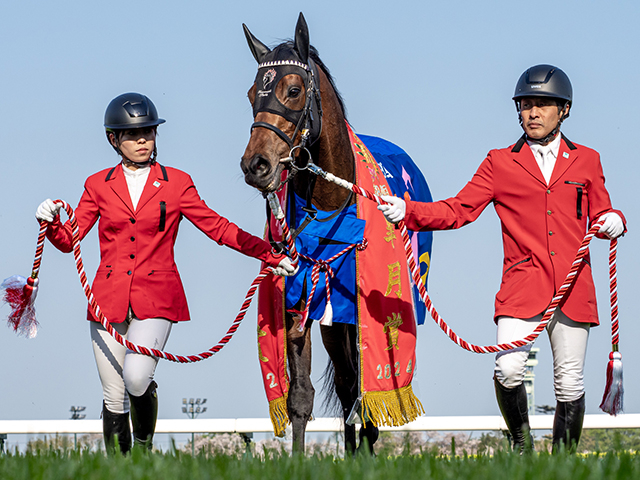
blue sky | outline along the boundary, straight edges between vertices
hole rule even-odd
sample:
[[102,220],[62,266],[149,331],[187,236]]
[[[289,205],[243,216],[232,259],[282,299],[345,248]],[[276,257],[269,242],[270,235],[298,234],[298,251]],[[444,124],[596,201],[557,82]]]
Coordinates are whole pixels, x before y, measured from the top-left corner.
[[[333,74],[356,132],[384,137],[405,149],[424,172],[435,199],[451,197],[468,181],[488,151],[514,143],[521,134],[511,96],[518,76],[529,66],[547,62],[561,67],[572,79],[575,101],[563,131],[571,140],[600,151],[613,206],[625,212],[630,230],[619,247],[619,295],[627,412],[640,413],[640,351],[633,342],[640,336],[637,320],[638,244],[634,226],[640,213],[635,191],[639,172],[634,143],[637,87],[640,83],[640,67],[638,61],[640,7],[635,1],[501,1],[397,2],[327,0],[304,7],[312,42]],[[262,234],[265,209],[261,197],[243,182],[239,166],[252,119],[246,95],[257,68],[243,36],[242,22],[268,46],[292,36],[301,4],[297,2],[218,2],[216,1],[6,2],[1,8],[0,134],[2,174],[0,178],[0,278],[30,273],[38,227],[33,214],[43,198],[61,198],[76,206],[86,177],[119,161],[105,139],[102,123],[105,106],[114,96],[133,90],[150,96],[167,122],[159,128],[159,162],[188,171],[208,205],[254,234]],[[0,326],[0,419],[68,419],[70,405],[87,405],[87,418],[99,418],[101,391],[91,349],[83,295],[72,258],[46,245],[37,306],[42,329],[35,339],[27,340]],[[438,311],[460,336],[476,344],[494,344],[493,300],[500,281],[502,255],[499,220],[489,207],[477,222],[458,231],[435,234],[429,289]],[[260,265],[212,242],[185,221],[176,244],[176,257],[189,300],[193,321],[174,328],[166,350],[183,355],[203,351],[217,343],[232,321]],[[268,413],[257,361],[254,308],[230,344],[212,359],[196,365],[178,365],[162,361],[157,370],[161,418],[180,418],[182,397],[208,397],[208,417],[266,417]],[[414,387],[429,415],[498,415],[492,384],[493,357],[472,354],[457,347],[431,321],[419,329],[418,369]],[[599,413],[609,347],[607,244],[599,240],[591,249],[602,325],[592,330],[586,368],[587,413]],[[551,355],[545,334],[535,343],[541,350],[536,375],[536,404],[553,404]],[[85,265],[91,279],[99,261],[96,229],[82,244]],[[313,378],[321,376],[326,360],[316,328]]]

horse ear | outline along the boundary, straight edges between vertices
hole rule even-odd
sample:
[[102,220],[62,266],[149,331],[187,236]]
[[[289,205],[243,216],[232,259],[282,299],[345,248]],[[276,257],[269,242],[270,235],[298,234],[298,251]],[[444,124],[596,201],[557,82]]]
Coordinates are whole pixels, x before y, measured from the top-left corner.
[[254,36],[249,30],[247,26],[243,22],[243,29],[250,49],[252,53],[258,64],[262,63],[262,61],[266,55],[270,52],[270,49]]
[[308,27],[305,19],[301,11],[299,15],[298,22],[297,22],[294,40],[294,48],[298,53],[303,63],[307,63],[309,54],[309,36]]

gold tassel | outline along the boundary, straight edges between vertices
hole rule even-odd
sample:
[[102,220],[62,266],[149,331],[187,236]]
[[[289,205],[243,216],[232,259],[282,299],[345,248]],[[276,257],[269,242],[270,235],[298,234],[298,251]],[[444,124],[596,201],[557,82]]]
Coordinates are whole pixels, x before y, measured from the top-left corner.
[[374,391],[364,393],[362,402],[363,416],[366,420],[371,420],[376,427],[383,425],[392,426],[401,426],[414,420],[420,415],[425,413],[423,406],[412,390],[411,384],[408,386],[389,391]]
[[286,395],[275,399],[269,402],[269,410],[274,432],[277,437],[284,437],[286,428],[289,423],[289,419],[287,411],[286,400],[287,400]]

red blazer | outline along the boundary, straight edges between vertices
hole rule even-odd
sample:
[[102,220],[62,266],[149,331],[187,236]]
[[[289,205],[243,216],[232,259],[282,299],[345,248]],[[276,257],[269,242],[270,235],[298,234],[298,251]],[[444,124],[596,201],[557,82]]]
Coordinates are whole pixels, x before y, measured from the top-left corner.
[[[133,208],[121,164],[90,176],[85,183],[85,190],[75,211],[79,229],[80,239],[84,238],[98,220],[99,238],[101,258],[92,289],[98,304],[109,321],[116,324],[124,321],[130,304],[137,318],[164,318],[174,321],[190,320],[186,298],[174,258],[174,246],[180,222],[184,216],[210,238],[220,244],[228,246],[244,254],[261,260],[275,267],[284,256],[273,255],[269,244],[263,240],[245,232],[209,208],[200,197],[189,175],[176,169],[156,164],[152,166],[137,208]],[[72,235],[69,221],[64,226],[57,216],[47,229],[47,236],[54,246],[64,252],[72,251]],[[95,315],[89,310],[88,319],[96,320]]]
[[[495,317],[502,315],[518,318],[530,318],[544,311],[563,282],[589,225],[606,212],[615,211],[626,222],[621,212],[612,209],[598,153],[584,146],[573,144],[563,136],[549,186],[548,187],[531,150],[523,138],[509,148],[490,151],[470,182],[453,198],[433,203],[407,202],[406,227],[413,230],[438,230],[459,228],[475,220],[488,204],[492,202],[501,221],[504,253],[502,282],[495,300]],[[588,253],[584,259],[576,282],[560,306],[562,311],[574,321],[598,324],[596,297]]]

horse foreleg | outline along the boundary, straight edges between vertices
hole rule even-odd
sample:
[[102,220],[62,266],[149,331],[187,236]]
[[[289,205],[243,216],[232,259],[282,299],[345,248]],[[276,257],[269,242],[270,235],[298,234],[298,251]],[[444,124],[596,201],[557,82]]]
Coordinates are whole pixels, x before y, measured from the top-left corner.
[[374,455],[374,445],[377,440],[379,436],[379,429],[373,425],[372,421],[366,421],[362,426],[359,432],[359,445],[357,451],[360,453],[366,453]]
[[287,408],[293,431],[293,451],[303,453],[305,448],[305,434],[306,426],[312,415],[315,391],[310,379],[311,369],[311,342],[310,327],[305,327],[301,333],[294,321],[287,314],[287,354],[290,377],[290,385],[287,400]]

